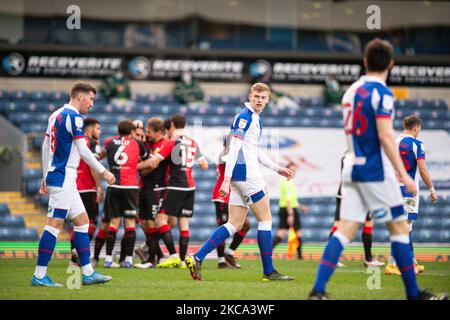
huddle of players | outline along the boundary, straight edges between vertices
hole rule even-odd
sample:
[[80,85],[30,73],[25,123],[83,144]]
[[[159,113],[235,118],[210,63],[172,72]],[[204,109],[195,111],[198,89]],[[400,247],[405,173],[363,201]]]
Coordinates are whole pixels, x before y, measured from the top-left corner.
[[[192,176],[192,168],[196,160],[204,171],[208,168],[208,163],[201,153],[196,142],[185,133],[186,117],[181,114],[176,114],[164,121],[156,116],[147,120],[147,133],[141,121],[122,120],[118,126],[118,135],[106,138],[103,150],[100,146],[99,139],[101,133],[99,120],[91,118],[85,119],[85,133],[88,146],[98,160],[107,158],[110,169],[116,178],[116,182],[108,187],[105,199],[102,223],[95,239],[94,256],[91,263],[95,266],[98,262],[101,249],[106,244],[106,256],[104,266],[108,268],[133,268],[132,258],[136,239],[136,220],[138,220],[146,236],[146,243],[135,251],[143,262],[134,266],[139,268],[166,267],[176,267],[183,268],[190,237],[189,220],[193,215],[195,188],[195,182]],[[78,171],[77,187],[89,216],[89,237],[92,241],[96,228],[96,223],[103,192],[100,177],[81,159]],[[249,222],[234,238],[226,255],[223,244],[218,248],[219,268],[240,267],[233,255],[249,228]],[[228,218],[227,199],[220,197],[215,187],[213,194],[213,201],[216,205],[216,214],[219,225],[225,223]],[[119,263],[113,260],[113,251],[122,217],[124,221],[124,234],[122,239]],[[178,222],[179,232],[179,254],[177,254],[171,229]],[[218,166],[218,187],[223,177],[225,144]],[[168,249],[169,256],[164,262],[158,263],[163,256],[159,243],[161,238]],[[77,263],[76,249],[74,250],[72,232],[72,265]]]

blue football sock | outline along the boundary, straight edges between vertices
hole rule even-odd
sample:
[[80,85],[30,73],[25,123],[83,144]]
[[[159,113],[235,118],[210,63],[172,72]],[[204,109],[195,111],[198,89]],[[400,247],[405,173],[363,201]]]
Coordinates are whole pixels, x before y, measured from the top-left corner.
[[414,264],[410,254],[409,237],[408,235],[397,235],[395,236],[391,236],[391,247],[398,267],[401,272],[403,281],[405,286],[407,297],[411,298],[415,298],[419,296],[420,292],[415,275]]
[[263,271],[266,275],[271,273],[274,271],[272,255],[272,234],[271,230],[260,230],[258,226],[257,236],[257,240],[261,256],[261,258],[263,265]]
[[[216,248],[229,237],[237,231],[230,223],[226,223],[216,229],[213,233],[194,256],[202,262],[207,255]],[[230,231],[227,229],[231,229]]]
[[37,265],[40,266],[47,267],[49,262],[51,259],[56,243],[56,236],[54,235],[50,232],[46,230],[44,230],[39,243],[38,256]]
[[75,231],[74,234],[74,244],[78,254],[81,266],[86,266],[84,265],[90,264],[90,252],[89,237],[88,232],[81,232]]
[[315,283],[313,288],[317,292],[324,293],[326,284],[332,275],[335,269],[345,245],[349,242],[347,238],[337,230],[329,241],[325,249],[321,259],[317,274]]

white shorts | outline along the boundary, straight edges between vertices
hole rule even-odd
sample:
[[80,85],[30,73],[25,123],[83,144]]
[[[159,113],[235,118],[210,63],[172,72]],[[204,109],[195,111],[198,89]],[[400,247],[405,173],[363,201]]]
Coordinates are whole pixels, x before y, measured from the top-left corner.
[[258,180],[256,181],[232,181],[229,201],[229,205],[243,206],[248,208],[250,203],[251,204],[255,203],[265,196],[264,195],[268,193],[265,189],[265,182],[262,180]]
[[48,213],[48,217],[64,219],[73,219],[82,213],[86,211],[83,203],[79,193],[75,184],[72,186],[56,187],[52,186],[48,186],[47,188],[49,195]]
[[405,213],[401,191],[396,180],[387,178],[384,182],[344,182],[342,185],[342,197],[340,211],[340,219],[343,220],[355,221],[361,223],[366,221],[367,211],[372,219],[382,222],[397,220],[407,220]]

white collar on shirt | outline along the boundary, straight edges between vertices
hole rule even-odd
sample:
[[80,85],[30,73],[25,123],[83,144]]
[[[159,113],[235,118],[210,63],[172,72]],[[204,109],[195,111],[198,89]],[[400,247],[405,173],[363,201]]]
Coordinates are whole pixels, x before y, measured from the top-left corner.
[[249,102],[245,102],[245,106],[252,112],[257,115],[258,115],[252,107]]
[[65,104],[64,107],[65,108],[66,108],[70,109],[78,113],[80,113],[75,107],[69,104]]
[[385,86],[386,86],[386,83],[381,78],[374,76],[366,75],[362,75],[360,79],[367,82],[377,82]]
[[401,133],[400,136],[403,137],[409,137],[415,139],[417,138],[413,138],[415,137],[409,134]]

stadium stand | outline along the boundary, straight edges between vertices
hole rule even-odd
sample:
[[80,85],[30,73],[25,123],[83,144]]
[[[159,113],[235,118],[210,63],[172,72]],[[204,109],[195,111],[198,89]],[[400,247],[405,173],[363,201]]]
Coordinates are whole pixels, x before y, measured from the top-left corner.
[[[115,127],[119,120],[126,117],[145,121],[150,116],[165,116],[178,112],[186,113],[189,123],[200,120],[206,126],[228,126],[230,120],[246,97],[235,96],[206,96],[205,103],[196,108],[186,105],[178,104],[171,95],[149,94],[133,94],[134,106],[122,108],[107,103],[103,97],[96,99],[94,108],[88,115],[98,118],[102,125],[102,138],[115,134]],[[32,137],[32,145],[36,152],[40,149],[49,114],[67,101],[66,93],[57,91],[50,92],[42,91],[11,91],[1,90],[0,112],[23,131]],[[280,110],[269,108],[264,119],[265,126],[338,128],[342,126],[342,115],[340,110],[326,108],[322,98],[313,98],[295,97],[300,106],[300,110]],[[415,241],[420,242],[450,242],[450,195],[439,200],[438,205],[433,205],[425,198],[421,199],[421,207],[424,217],[415,224]],[[197,186],[195,209],[191,233],[193,241],[204,241],[216,225],[213,203],[209,200],[216,176],[215,167],[211,166],[208,171],[200,173],[194,169]],[[423,128],[450,131],[450,112],[444,100],[415,99],[417,100],[401,100],[396,103],[396,117],[400,119],[409,114],[415,113],[423,119]],[[335,198],[311,198],[301,199],[303,204],[310,205],[310,214],[303,216],[304,241],[309,242],[319,242],[326,241],[333,221],[335,202]],[[37,239],[37,233],[24,229],[23,218],[9,216],[6,209],[0,205],[0,240],[13,239]],[[22,179],[22,189],[25,195],[37,197],[38,203],[44,207],[48,204],[48,198],[37,195],[40,185],[41,169],[25,169]],[[374,242],[385,242],[389,240],[387,231],[380,228],[374,232]],[[273,198],[271,205],[274,216],[273,227],[278,228],[277,200]],[[144,240],[145,236],[138,227],[137,232],[138,240]],[[249,238],[256,237],[256,227],[249,231]],[[401,120],[396,120],[395,125],[397,129],[401,128]],[[249,215],[252,224],[257,225],[253,215]],[[122,228],[118,235],[119,239],[123,232]]]
[[9,241],[13,240],[28,241],[36,241],[39,239],[38,230],[31,228],[26,228],[24,218],[21,216],[11,215],[11,211],[6,203],[0,203],[0,241]]

